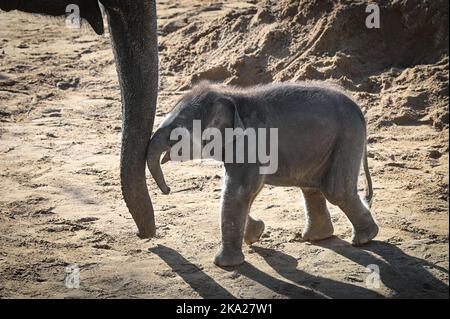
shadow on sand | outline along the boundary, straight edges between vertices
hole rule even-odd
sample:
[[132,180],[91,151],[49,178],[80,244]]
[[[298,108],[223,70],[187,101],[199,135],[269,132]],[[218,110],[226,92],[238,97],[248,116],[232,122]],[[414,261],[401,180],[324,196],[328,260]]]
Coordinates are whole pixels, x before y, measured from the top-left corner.
[[176,251],[163,245],[159,245],[149,249],[149,251],[159,256],[176,273],[203,298],[221,298],[230,299],[235,297],[213,279],[202,271],[199,267],[191,263]]
[[449,298],[449,285],[435,277],[429,270],[433,270],[442,274],[448,277],[448,270],[423,259],[408,255],[398,247],[392,244],[375,240],[361,247],[354,247],[345,241],[333,236],[332,238],[319,242],[315,245],[331,250],[344,257],[352,261],[365,267],[370,264],[376,264],[380,270],[380,278],[385,286],[392,290],[394,298]]
[[[422,297],[437,298],[449,298],[448,285],[434,277],[426,268],[432,268],[448,274],[447,270],[421,259],[407,255],[399,248],[391,244],[375,241],[361,248],[356,248],[335,236],[316,245],[333,251],[364,267],[370,264],[375,264],[379,266],[381,279],[384,285],[393,291],[393,297],[402,298]],[[298,263],[295,258],[276,250],[253,246],[254,251],[258,254],[282,277],[288,281],[276,278],[247,263],[237,267],[223,268],[228,271],[234,271],[266,287],[276,293],[289,298],[383,298],[383,296],[375,291],[362,287],[364,282],[357,285],[310,274],[304,271],[297,269]],[[230,292],[205,273],[198,267],[187,260],[175,250],[162,245],[149,249],[162,259],[189,285],[203,298],[235,298]]]

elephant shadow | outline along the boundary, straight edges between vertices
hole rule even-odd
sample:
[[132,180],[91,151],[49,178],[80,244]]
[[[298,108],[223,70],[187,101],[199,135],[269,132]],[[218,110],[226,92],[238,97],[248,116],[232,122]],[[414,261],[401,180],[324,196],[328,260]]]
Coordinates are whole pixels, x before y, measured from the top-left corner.
[[448,269],[437,265],[426,260],[416,257],[407,254],[397,246],[389,243],[375,240],[361,247],[354,247],[347,242],[336,237],[331,238],[314,244],[323,248],[329,249],[353,262],[365,267],[369,265],[376,265],[379,269],[379,277],[384,286],[392,290],[392,298],[449,298],[449,287],[447,283],[433,275],[430,269],[439,274],[443,277],[448,278]]
[[185,259],[182,255],[173,249],[163,245],[157,245],[157,246],[149,249],[149,251],[157,255],[176,273],[195,291],[203,298],[208,299],[214,298],[227,299],[231,299],[235,298],[234,296],[212,278],[204,272],[201,268]]
[[[448,275],[448,270],[422,259],[408,255],[396,246],[385,242],[375,241],[362,247],[357,248],[336,237],[329,238],[314,245],[331,250],[355,263],[365,267],[376,264],[379,268],[380,279],[383,284],[392,291],[392,297],[403,298],[423,297],[428,298],[449,298],[448,285],[431,274],[427,269],[433,269]],[[240,266],[225,268],[224,269],[231,272],[235,272],[252,280],[280,295],[291,298],[384,298],[377,290],[363,287],[364,283],[358,285],[319,276],[297,269],[298,263],[296,258],[276,250],[257,246],[253,246],[253,250],[265,260],[285,281],[268,274],[247,262]],[[235,296],[209,276],[203,270],[186,259],[176,251],[163,245],[149,249],[162,259],[194,290],[203,298],[235,298]]]
[[[253,247],[256,253],[260,254],[274,270],[287,280],[278,279],[273,276],[268,274],[247,262],[240,266],[223,268],[225,271],[233,272],[250,279],[269,289],[270,291],[289,298],[302,299],[335,298],[355,297],[366,298],[381,298],[381,295],[371,290],[351,284],[312,275],[297,269],[297,260],[293,257],[275,250],[258,247]],[[157,255],[194,290],[203,298],[235,298],[235,296],[208,275],[199,267],[193,264],[186,259],[179,253],[173,249],[163,245],[162,244],[148,250]]]
[[[296,258],[282,252],[272,249],[253,246],[253,250],[265,260],[269,266],[277,272],[281,277],[289,281],[279,280],[259,270],[255,267],[247,263],[242,266],[235,268],[239,273],[257,282],[275,292],[286,297],[299,299],[306,298],[383,298],[383,296],[376,291],[354,284],[311,274],[297,268],[298,262]],[[296,283],[291,285],[289,282]]]
[[[163,245],[159,245],[148,250],[157,255],[195,291],[203,298],[207,299],[209,298],[220,299],[224,298],[229,299],[237,298],[212,278],[201,270],[198,266],[194,265],[173,249]],[[316,296],[306,289],[299,287],[295,285],[275,278],[267,274],[250,264],[246,262],[243,265],[235,267],[228,267],[223,269],[230,272],[234,272],[258,282],[267,287],[271,290],[286,296],[296,298],[314,298]]]
[[[375,241],[361,248],[357,248],[336,237],[315,244],[332,251],[364,267],[373,264],[379,266],[381,282],[392,291],[392,296],[399,298],[424,297],[439,298],[448,298],[448,285],[433,276],[427,269],[433,268],[438,271],[448,274],[448,270],[430,263],[425,260],[408,255],[395,245],[383,242]],[[224,270],[237,273],[254,281],[280,295],[290,298],[382,298],[385,297],[375,290],[363,287],[364,283],[356,284],[349,282],[344,282],[311,274],[297,268],[299,263],[296,258],[276,250],[254,246],[253,250],[265,260],[283,279],[279,279],[261,270],[247,262],[240,266],[227,268]],[[148,250],[157,255],[162,259],[195,291],[203,298],[236,298],[229,291],[218,283],[200,268],[190,262],[179,253],[171,248],[161,245]]]

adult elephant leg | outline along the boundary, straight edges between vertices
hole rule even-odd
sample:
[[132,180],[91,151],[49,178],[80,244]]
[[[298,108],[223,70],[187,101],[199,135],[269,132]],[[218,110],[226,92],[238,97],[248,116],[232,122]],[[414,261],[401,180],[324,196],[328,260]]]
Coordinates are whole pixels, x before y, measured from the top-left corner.
[[123,121],[122,130],[122,140],[120,170],[121,183],[123,196],[129,210],[138,228],[140,238],[148,238],[154,236],[156,231],[153,208],[147,187],[145,171],[146,163],[146,149],[151,136],[156,107],[158,83],[158,61],[156,15],[156,5],[154,0],[135,0],[131,1],[101,0],[107,13],[121,92]]

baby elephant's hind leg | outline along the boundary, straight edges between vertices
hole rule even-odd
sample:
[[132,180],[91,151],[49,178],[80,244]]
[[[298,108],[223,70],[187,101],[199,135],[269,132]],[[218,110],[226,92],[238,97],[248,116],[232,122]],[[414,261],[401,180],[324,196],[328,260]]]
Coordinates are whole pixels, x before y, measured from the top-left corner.
[[350,116],[346,123],[347,131],[340,143],[336,146],[334,151],[335,155],[326,178],[323,182],[322,192],[330,203],[338,206],[346,215],[350,221],[353,227],[352,245],[361,245],[366,243],[373,239],[378,233],[378,228],[369,210],[358,195],[358,177],[360,169],[361,159],[364,153],[365,143],[365,134],[360,134],[363,127],[356,129],[354,126],[352,134],[352,125],[356,125],[356,121],[352,121]]
[[305,204],[305,227],[302,235],[302,239],[308,241],[317,241],[331,237],[333,234],[334,230],[326,203],[326,199],[320,191],[316,189],[302,188]]
[[368,242],[374,238],[378,233],[379,229],[372,216],[369,210],[366,206],[362,201],[358,194],[354,194],[347,197],[338,204],[339,206],[349,219],[352,224],[353,228],[352,237],[352,244],[356,246],[362,245]]

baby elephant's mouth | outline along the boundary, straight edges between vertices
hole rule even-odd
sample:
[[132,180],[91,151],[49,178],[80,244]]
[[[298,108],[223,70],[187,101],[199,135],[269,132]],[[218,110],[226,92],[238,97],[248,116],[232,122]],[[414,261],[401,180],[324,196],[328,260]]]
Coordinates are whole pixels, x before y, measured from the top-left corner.
[[161,164],[164,164],[171,160],[170,153],[170,148],[164,155],[161,161]]

